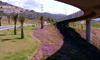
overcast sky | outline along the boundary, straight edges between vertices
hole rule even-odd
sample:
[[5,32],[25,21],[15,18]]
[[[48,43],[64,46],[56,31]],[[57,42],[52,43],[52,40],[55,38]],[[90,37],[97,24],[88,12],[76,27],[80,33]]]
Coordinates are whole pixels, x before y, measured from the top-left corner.
[[67,14],[68,15],[73,13],[79,11],[79,9],[75,7],[71,6],[67,4],[62,3],[57,1],[51,0],[2,0],[0,1],[6,2],[10,4],[18,6],[26,9],[35,10],[37,12],[41,12],[41,3],[43,6],[43,12],[47,12],[55,14]]

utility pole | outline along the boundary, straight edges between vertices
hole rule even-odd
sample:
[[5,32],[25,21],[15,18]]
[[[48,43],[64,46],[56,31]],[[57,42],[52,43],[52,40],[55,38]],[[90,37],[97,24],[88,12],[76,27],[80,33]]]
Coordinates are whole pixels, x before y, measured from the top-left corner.
[[43,4],[41,4],[41,12],[43,12]]

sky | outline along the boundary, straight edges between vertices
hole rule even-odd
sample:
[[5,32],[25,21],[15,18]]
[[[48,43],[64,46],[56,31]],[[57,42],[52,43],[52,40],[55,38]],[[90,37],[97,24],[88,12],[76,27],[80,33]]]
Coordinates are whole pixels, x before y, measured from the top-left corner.
[[[67,4],[62,3],[57,1],[51,0],[2,0],[0,1],[6,2],[13,5],[24,8],[25,9],[33,10],[37,12],[42,12],[46,12],[54,14],[64,14],[69,15],[76,12],[80,10],[80,9],[77,8]],[[41,7],[43,7],[43,11],[42,11]]]
[[97,19],[91,19],[93,20],[100,21],[100,18],[95,18]]

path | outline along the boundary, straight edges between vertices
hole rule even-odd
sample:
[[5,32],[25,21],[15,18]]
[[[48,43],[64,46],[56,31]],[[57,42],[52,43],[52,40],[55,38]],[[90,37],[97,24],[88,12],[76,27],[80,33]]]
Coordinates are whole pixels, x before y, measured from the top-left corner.
[[[5,29],[14,28],[14,25],[9,25],[11,26],[2,26],[0,27],[0,31]],[[23,26],[36,25],[34,24],[24,24]],[[16,25],[16,27],[22,26],[20,25]]]

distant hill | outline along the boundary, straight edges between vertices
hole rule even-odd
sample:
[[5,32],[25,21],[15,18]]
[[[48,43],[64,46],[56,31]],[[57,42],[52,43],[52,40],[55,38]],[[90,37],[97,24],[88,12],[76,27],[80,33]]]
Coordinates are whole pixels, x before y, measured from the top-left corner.
[[5,2],[0,1],[0,5],[4,5],[11,6],[11,5]]
[[57,19],[65,17],[67,15],[61,14],[56,14],[46,13],[42,13],[42,14],[52,18]]
[[60,14],[56,14],[46,13],[42,13],[36,12],[33,10],[24,9],[20,7],[9,4],[5,2],[0,1],[0,15],[3,15],[4,16],[8,14],[15,13],[20,13],[18,14],[23,13],[25,13],[23,14],[27,16],[25,17],[29,20],[40,20],[40,16],[43,15],[45,16],[45,20],[48,20],[48,18],[54,19],[58,19],[66,16],[67,15]]
[[23,10],[25,9],[12,5],[5,2],[0,1],[0,11],[4,13],[11,13],[13,12],[17,13],[15,12],[19,13]]

